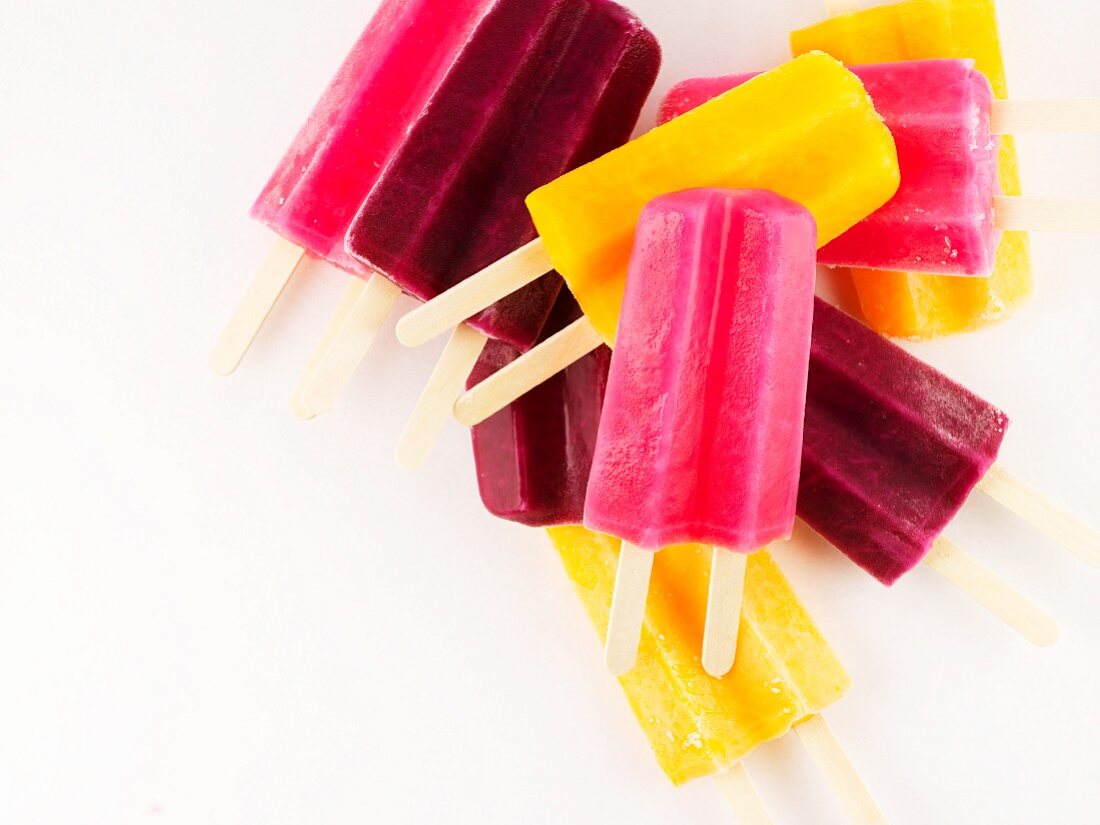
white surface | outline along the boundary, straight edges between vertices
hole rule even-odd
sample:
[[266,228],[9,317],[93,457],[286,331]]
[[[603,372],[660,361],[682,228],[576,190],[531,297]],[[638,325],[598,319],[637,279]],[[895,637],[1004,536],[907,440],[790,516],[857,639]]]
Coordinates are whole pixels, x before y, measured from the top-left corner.
[[[439,349],[403,351],[386,335],[333,415],[306,426],[291,419],[288,397],[342,287],[342,276],[316,269],[297,282],[236,378],[220,381],[205,369],[206,354],[271,239],[245,217],[249,204],[375,4],[204,0],[180,3],[0,0],[0,222],[2,226],[0,494],[0,823],[333,823],[356,822],[608,823],[729,822],[719,790],[710,782],[673,790],[658,770],[616,686],[603,672],[599,646],[543,536],[485,516],[477,499],[465,433],[453,425],[433,462],[417,476],[400,473],[390,461],[393,444]],[[805,537],[777,554],[852,672],[857,686],[829,717],[893,823],[1095,823],[1100,802],[1095,745],[1100,733],[1100,576],[979,497],[950,534],[1044,605],[1063,623],[1063,642],[1052,651],[1034,651],[923,569],[891,593]],[[1035,238],[1038,295],[1010,325],[918,348],[921,355],[1003,406],[1016,419],[1004,459],[1021,476],[1100,523],[1097,354],[1098,238]],[[687,75],[764,67],[784,56],[785,30],[820,16],[817,0],[637,0],[633,5],[663,39],[668,58],[660,89]],[[1002,27],[1015,95],[1100,95],[1100,5],[1002,0]],[[793,739],[764,748],[749,763],[778,823],[840,824],[840,813]],[[1021,140],[1030,193],[1100,197],[1100,137]]]

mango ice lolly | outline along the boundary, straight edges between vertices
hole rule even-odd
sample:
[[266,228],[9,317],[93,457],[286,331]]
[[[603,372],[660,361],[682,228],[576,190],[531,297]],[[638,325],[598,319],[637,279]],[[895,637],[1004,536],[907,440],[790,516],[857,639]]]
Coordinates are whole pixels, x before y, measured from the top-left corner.
[[890,585],[919,564],[996,460],[1009,423],[1005,414],[831,305],[818,299],[815,311],[798,514],[811,527],[882,583]]
[[[585,498],[610,363],[610,350],[603,346],[518,399],[507,408],[471,430],[480,496],[487,510],[498,517],[535,527],[581,524],[583,517]],[[503,342],[490,341],[469,380],[476,384],[520,356],[518,351]],[[546,334],[553,334],[580,317],[580,309],[567,291],[562,292],[547,325]]]
[[[731,769],[760,745],[780,737],[841,698],[850,686],[848,675],[766,551],[749,558],[736,666],[724,679],[715,680],[702,671],[698,656],[705,618],[710,557],[707,547],[687,546],[668,549],[656,557],[647,614],[637,666],[619,681],[662,769],[676,785]],[[578,527],[561,527],[547,531],[598,634],[606,630],[620,547],[619,540]]]
[[[997,98],[1007,98],[1007,87],[993,0],[909,0],[843,15],[791,34],[794,55],[820,49],[849,64],[860,64],[938,58],[974,59],[978,70],[987,77]],[[971,330],[1007,318],[1030,294],[1033,286],[1027,235],[1009,231],[1000,243],[993,276],[986,280],[962,280],[944,276],[898,272],[853,270],[852,274],[864,316],[873,328],[885,334],[913,338],[928,338]],[[1005,195],[1020,195],[1021,187],[1014,141],[1006,136],[1000,144],[1000,186]]]
[[[992,93],[988,82],[970,60],[930,60],[848,67],[860,78],[894,137],[901,170],[901,187],[889,203],[822,248],[817,261],[825,266],[882,269],[921,269],[946,275],[991,276],[1001,235],[995,225],[993,197],[1000,192],[997,178],[998,140],[990,131]],[[671,90],[661,105],[660,122],[666,122],[755,77],[755,73],[687,80]]]
[[[368,191],[347,233],[347,252],[418,299],[427,300],[533,238],[536,232],[522,201],[532,189],[628,141],[657,74],[661,52],[652,34],[630,12],[607,0],[483,0],[455,5],[448,0],[436,14],[469,21],[426,97],[401,120],[400,140]],[[561,287],[561,280],[552,275],[468,320],[475,329],[524,350],[538,338]],[[412,59],[438,60],[439,41],[427,37],[394,45],[408,73],[418,74]]]
[[807,209],[770,191],[704,189],[665,195],[648,204],[639,221],[585,507],[585,525],[650,550],[681,543],[700,543],[748,553],[790,535],[795,516],[813,305],[817,230]]
[[816,220],[819,244],[826,244],[889,200],[900,185],[894,142],[859,80],[826,54],[810,54],[770,71],[702,107],[533,192],[527,202],[549,256],[563,276],[590,321],[608,343],[613,343],[635,228],[644,206],[655,197],[684,189],[714,187],[771,190],[806,207]]

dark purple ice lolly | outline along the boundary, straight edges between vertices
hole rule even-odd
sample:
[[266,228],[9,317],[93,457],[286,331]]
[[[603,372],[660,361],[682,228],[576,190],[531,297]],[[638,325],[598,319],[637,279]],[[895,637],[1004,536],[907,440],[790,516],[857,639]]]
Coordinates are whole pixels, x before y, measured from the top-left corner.
[[[496,516],[530,526],[543,527],[578,524],[582,523],[586,493],[611,357],[609,348],[600,347],[474,428],[472,436],[480,493],[486,508]],[[469,380],[470,388],[516,359],[520,353],[505,343],[490,342]],[[563,290],[546,326],[546,337],[560,330],[582,315],[569,291]]]
[[[660,49],[654,37],[632,14],[608,0],[499,0],[485,16],[399,150],[382,173],[348,232],[347,251],[414,296],[427,301],[537,237],[523,200],[534,189],[628,141],[660,66]],[[536,341],[562,288],[562,280],[556,275],[545,277],[470,319],[471,327],[524,351]]]
[[809,392],[797,515],[879,581],[890,585],[918,565],[996,460],[1009,422],[1005,414],[820,298],[816,303],[809,378]]

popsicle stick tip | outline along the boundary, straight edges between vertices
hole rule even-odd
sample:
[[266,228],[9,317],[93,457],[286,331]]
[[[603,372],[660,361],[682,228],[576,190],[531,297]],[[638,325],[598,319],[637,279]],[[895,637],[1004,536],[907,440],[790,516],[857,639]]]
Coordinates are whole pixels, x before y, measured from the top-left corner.
[[796,726],[795,731],[835,794],[851,822],[860,825],[886,825],[886,819],[878,807],[858,772],[851,763],[839,741],[824,718],[818,715],[812,717]]
[[215,374],[226,377],[237,369],[306,253],[304,249],[282,238],[277,238],[266,260],[254,277],[245,295],[238,305],[209,357],[208,363]]
[[941,536],[936,541],[924,562],[964,592],[1032,644],[1041,647],[1048,647],[1056,643],[1059,633],[1056,623],[1039,608],[1026,599],[1010,586],[947,539]]
[[747,561],[746,555],[717,547],[713,549],[707,613],[704,631],[702,662],[705,672],[714,678],[721,679],[731,671],[735,662]]
[[995,464],[977,486],[981,492],[1011,511],[1091,566],[1100,567],[1100,533],[1025,483],[999,464]]
[[630,672],[636,661],[643,626],[654,557],[654,553],[624,542],[621,550],[609,618],[605,648],[605,662],[608,669],[614,676],[622,676]]

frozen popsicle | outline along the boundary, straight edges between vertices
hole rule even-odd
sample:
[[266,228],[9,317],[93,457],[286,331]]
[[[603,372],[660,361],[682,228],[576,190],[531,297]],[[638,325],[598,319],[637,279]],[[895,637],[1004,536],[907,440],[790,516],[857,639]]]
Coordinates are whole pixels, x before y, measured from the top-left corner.
[[[899,3],[856,11],[792,33],[791,40],[793,54],[820,49],[847,63],[856,64],[937,58],[971,58],[990,82],[997,98],[1009,97],[993,0],[905,0]],[[1032,292],[1032,275],[1027,234],[1007,231],[999,247],[994,272],[989,279],[963,279],[925,274],[856,270],[852,273],[864,317],[880,333],[910,338],[927,338],[963,332],[1006,319]],[[1004,195],[1021,195],[1020,173],[1014,141],[1008,136],[1000,142],[1000,184]]]
[[[759,801],[745,781],[743,762],[757,747],[795,730],[811,747],[829,736],[819,714],[844,695],[851,682],[839,661],[769,554],[761,551],[749,559],[736,666],[723,680],[712,679],[700,668],[698,652],[704,630],[711,556],[706,547],[686,546],[667,549],[655,558],[649,603],[636,667],[619,681],[664,773],[677,785],[705,777],[716,777],[739,812]],[[598,634],[605,636],[620,549],[619,540],[578,527],[562,527],[547,531]],[[838,779],[834,787],[855,822],[883,821],[872,800],[841,751],[835,749],[825,775]]]
[[[998,178],[998,140],[992,131],[1022,125],[1021,113],[1037,111],[1038,102],[1045,105],[1048,118],[1043,125],[1048,129],[1065,128],[1066,122],[1048,117],[1057,106],[1086,113],[1097,106],[1085,101],[994,101],[988,81],[969,60],[927,60],[849,67],[863,82],[896,140],[901,171],[901,187],[890,202],[822,249],[817,260],[825,266],[876,269],[918,269],[944,275],[990,277],[1001,238],[1000,223],[1030,221],[1033,228],[1077,228],[1074,223],[1065,221],[1044,227],[1035,200],[1000,196]],[[748,74],[688,80],[671,90],[661,107],[661,122],[670,120],[757,76]],[[1046,200],[1041,204],[1045,216],[1054,207]],[[1063,201],[1060,209],[1082,206]]]
[[712,544],[715,556],[711,609],[703,655],[704,669],[720,678],[733,664],[745,555],[791,535],[795,517],[813,309],[817,239],[814,219],[805,207],[769,191],[698,189],[661,196],[646,206],[639,220],[585,507],[585,525],[624,539],[624,579],[617,590],[608,642],[608,663],[617,674],[632,665],[647,588],[642,575],[636,592],[625,591],[631,575],[625,565],[651,566],[651,551],[681,543]]
[[595,330],[610,344],[613,340],[635,226],[644,206],[657,196],[686,189],[705,187],[770,189],[806,207],[817,221],[820,243],[829,242],[884,204],[897,192],[899,176],[894,142],[858,79],[825,54],[809,54],[786,64],[672,122],[534,191],[527,203],[542,237],[401,320],[398,331],[401,341],[415,345],[449,329],[476,310],[503,297],[554,266],[562,274]]
[[[488,511],[501,518],[538,528],[582,523],[585,498],[610,363],[610,350],[602,346],[471,430],[480,496]],[[487,345],[469,380],[475,384],[520,356],[517,350],[504,342],[492,341]],[[580,309],[567,291],[563,291],[547,325],[547,332],[556,332],[580,317]]]
[[[976,488],[1007,504],[1093,565],[1100,562],[1100,537],[1079,522],[1038,497],[1030,499],[1025,488],[996,462],[1009,422],[1004,413],[829,304],[816,301],[798,509],[801,519],[882,583],[891,585],[926,559],[949,577],[965,568],[968,578],[978,575],[972,562],[963,560],[942,534]],[[1000,615],[1038,643],[1053,641],[1055,628],[1030,609],[1013,618],[1011,613]],[[993,579],[969,592],[994,610],[1011,605],[1014,597],[1006,590],[995,596]],[[1019,506],[1021,496],[1028,500],[1028,506]]]
[[[610,0],[484,0],[478,5],[476,22],[424,103],[406,123],[401,139],[348,228],[345,247],[350,256],[391,283],[391,290],[427,300],[536,236],[523,200],[532,189],[628,141],[661,63],[657,41],[635,16]],[[459,342],[467,356],[434,376],[432,389],[417,413],[429,430],[443,425],[483,345],[489,336],[522,350],[530,347],[539,335],[563,284],[552,274],[467,319],[469,328],[479,334]],[[331,408],[371,341],[359,319],[379,315],[366,298],[353,311],[302,390],[303,406],[316,415]],[[402,448],[405,463],[416,463],[415,450]],[[435,49],[431,41],[417,44],[418,49]]]

